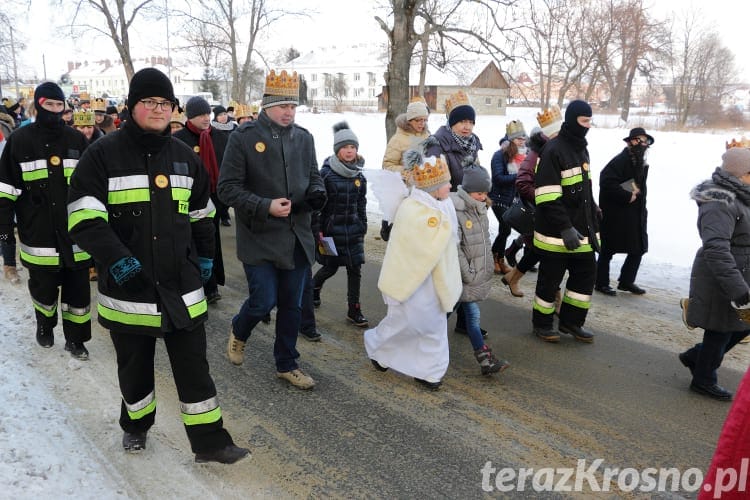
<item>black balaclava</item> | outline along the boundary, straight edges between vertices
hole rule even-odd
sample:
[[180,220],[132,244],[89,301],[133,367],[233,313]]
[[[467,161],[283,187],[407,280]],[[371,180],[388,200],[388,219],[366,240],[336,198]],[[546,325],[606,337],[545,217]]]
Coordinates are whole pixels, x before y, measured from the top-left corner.
[[34,92],[34,105],[37,113],[36,122],[45,127],[52,128],[64,126],[62,119],[62,110],[58,113],[54,113],[43,108],[41,104],[44,100],[49,99],[57,100],[65,102],[65,97],[61,88],[56,84],[52,82],[44,82],[37,87]]
[[573,100],[568,106],[565,113],[565,120],[563,125],[567,132],[576,137],[584,139],[589,129],[580,125],[576,119],[580,116],[591,117],[593,113],[590,105],[586,102],[582,100]]

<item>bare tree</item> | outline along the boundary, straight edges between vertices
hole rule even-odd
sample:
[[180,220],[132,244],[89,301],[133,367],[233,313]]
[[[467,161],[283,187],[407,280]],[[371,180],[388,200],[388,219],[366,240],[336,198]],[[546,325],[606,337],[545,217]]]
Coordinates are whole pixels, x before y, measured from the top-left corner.
[[704,122],[710,118],[711,112],[721,112],[721,101],[729,89],[729,84],[737,76],[733,53],[722,44],[717,33],[707,28],[700,13],[696,11],[688,12],[681,20],[673,44],[672,64],[673,86],[668,92],[677,115],[677,124],[684,127],[692,116]]
[[600,28],[590,33],[590,39],[596,59],[595,77],[601,76],[609,91],[609,107],[612,111],[621,108],[621,120],[628,121],[633,82],[637,73],[651,74],[658,69],[657,61],[665,56],[669,37],[665,23],[651,19],[641,0],[604,0],[596,4],[589,15]]
[[409,72],[414,48],[419,38],[414,29],[414,21],[417,15],[418,8],[423,4],[424,0],[390,0],[391,13],[393,14],[393,26],[391,27],[380,17],[376,15],[375,19],[388,37],[390,54],[385,77],[388,103],[385,120],[386,134],[389,139],[396,131],[395,117],[406,108],[409,98]]
[[232,84],[231,99],[242,103],[246,102],[248,94],[252,89],[253,76],[258,73],[252,61],[254,54],[262,59],[255,49],[257,37],[282,17],[300,15],[304,14],[279,7],[273,7],[274,3],[263,0],[198,0],[199,8],[195,13],[190,8],[190,2],[187,9],[177,12],[186,19],[186,24],[201,23],[205,24],[207,29],[215,34],[211,40],[205,41],[228,56]]
[[[76,0],[75,8],[70,27],[73,33],[83,28],[99,33],[112,40],[122,61],[129,82],[135,73],[130,46],[129,31],[138,16],[154,0],[141,0],[129,3],[128,0]],[[103,19],[105,28],[94,22],[79,22],[83,19],[88,19],[85,14],[90,11],[96,13],[98,19]]]

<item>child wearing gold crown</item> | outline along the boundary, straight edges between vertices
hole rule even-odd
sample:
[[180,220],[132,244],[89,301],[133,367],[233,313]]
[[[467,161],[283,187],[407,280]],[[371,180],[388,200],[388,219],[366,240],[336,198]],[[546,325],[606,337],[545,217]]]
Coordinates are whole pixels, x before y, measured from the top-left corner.
[[387,315],[376,327],[365,332],[364,339],[366,351],[376,369],[384,371],[390,368],[415,378],[417,382],[432,390],[439,389],[449,361],[446,313],[452,311],[460,296],[462,284],[457,251],[457,220],[454,206],[449,196],[451,176],[443,157],[424,157],[424,149],[430,146],[429,140],[421,142],[422,150],[408,150],[404,156],[404,165],[414,187],[408,196],[399,205],[381,269],[378,286],[388,307]]

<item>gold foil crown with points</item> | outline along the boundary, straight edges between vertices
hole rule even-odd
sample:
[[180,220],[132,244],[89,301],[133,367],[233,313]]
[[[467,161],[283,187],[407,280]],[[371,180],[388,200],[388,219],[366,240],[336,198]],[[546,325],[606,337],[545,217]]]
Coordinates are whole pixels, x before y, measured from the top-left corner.
[[452,110],[460,106],[472,106],[469,98],[465,92],[460,90],[455,93],[450,95],[445,102],[445,112],[448,116]]
[[106,112],[107,103],[106,102],[104,98],[98,97],[100,98],[95,98],[91,103],[91,110],[97,112],[102,112],[102,113]]
[[266,79],[264,93],[269,95],[290,97],[294,98],[298,98],[299,94],[299,78],[296,71],[289,75],[286,70],[282,70],[279,74],[276,74],[275,70],[271,70]]
[[90,97],[88,92],[83,92],[79,94],[79,101],[83,103],[84,102],[90,102]]
[[252,113],[250,106],[243,104],[236,104],[234,107],[234,115],[236,119],[247,117],[251,117]]
[[563,122],[562,117],[560,109],[557,105],[553,105],[541,113],[537,113],[537,121],[540,127],[545,127],[550,125],[556,122]]
[[744,136],[742,136],[739,141],[733,138],[730,142],[726,142],[726,149],[729,150],[729,149],[737,147],[750,148],[750,140],[749,140]]
[[170,122],[174,122],[182,124],[183,126],[185,125],[187,121],[186,116],[184,112],[179,112],[178,108],[176,107],[175,107],[171,115]]
[[82,111],[75,111],[73,114],[73,126],[94,126],[95,122],[94,113],[91,111],[80,110]]
[[434,190],[445,184],[450,183],[451,174],[447,163],[442,156],[432,157],[425,157],[422,164],[414,166],[410,171],[410,178],[412,183],[418,188],[429,192]]

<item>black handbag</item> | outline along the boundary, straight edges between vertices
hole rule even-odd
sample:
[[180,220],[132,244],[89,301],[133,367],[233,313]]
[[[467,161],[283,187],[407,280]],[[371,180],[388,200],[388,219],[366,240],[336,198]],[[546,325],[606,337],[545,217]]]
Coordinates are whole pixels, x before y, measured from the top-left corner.
[[534,229],[534,221],[535,205],[521,198],[515,198],[513,203],[505,211],[502,215],[503,222],[522,235],[533,233]]

